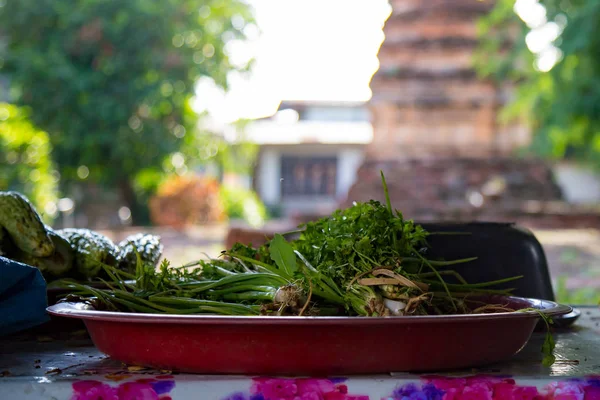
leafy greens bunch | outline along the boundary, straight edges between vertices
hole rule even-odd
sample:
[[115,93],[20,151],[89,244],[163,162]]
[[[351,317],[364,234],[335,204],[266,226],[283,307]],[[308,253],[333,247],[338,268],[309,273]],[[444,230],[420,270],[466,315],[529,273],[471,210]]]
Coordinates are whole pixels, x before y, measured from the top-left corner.
[[[158,271],[140,262],[134,275],[103,266],[111,278],[106,291],[70,283],[78,295],[94,296],[97,305],[114,309],[147,312],[287,315],[357,315],[361,316],[441,314],[456,313],[508,311],[504,306],[479,304],[469,298],[475,295],[488,293],[505,294],[509,291],[489,289],[494,285],[520,277],[470,285],[454,270],[438,271],[437,267],[469,262],[474,258],[449,261],[434,261],[426,258],[428,232],[412,221],[404,219],[400,212],[392,209],[385,179],[381,174],[387,205],[373,200],[366,203],[356,203],[350,208],[335,211],[332,215],[301,226],[299,238],[289,241],[279,234],[263,246],[256,248],[238,243],[217,259],[201,260],[175,269],[164,262]],[[450,284],[443,279],[444,274],[458,279],[459,284]]]

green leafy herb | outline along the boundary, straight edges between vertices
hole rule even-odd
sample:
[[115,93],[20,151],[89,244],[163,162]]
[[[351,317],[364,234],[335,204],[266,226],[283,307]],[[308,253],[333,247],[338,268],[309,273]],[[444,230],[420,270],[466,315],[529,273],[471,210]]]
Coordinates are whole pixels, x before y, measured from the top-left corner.
[[552,334],[548,331],[545,336],[545,339],[542,348],[542,352],[544,356],[542,361],[543,365],[548,367],[554,364],[556,358],[554,354],[555,342]]
[[552,318],[544,313],[543,311],[535,308],[524,308],[516,311],[523,312],[533,311],[538,313],[540,317],[544,322],[546,326],[546,332],[544,341],[542,347],[542,352],[543,356],[542,363],[544,366],[549,367],[554,364],[556,358],[554,354],[555,342],[553,336],[551,332],[551,326],[553,322]]
[[270,242],[269,249],[271,257],[278,267],[285,272],[285,275],[291,278],[297,270],[296,255],[293,248],[281,234],[275,234],[274,238]]
[[393,211],[390,198],[389,191],[385,178],[383,171],[380,171],[382,182],[387,207],[391,215],[393,215]]

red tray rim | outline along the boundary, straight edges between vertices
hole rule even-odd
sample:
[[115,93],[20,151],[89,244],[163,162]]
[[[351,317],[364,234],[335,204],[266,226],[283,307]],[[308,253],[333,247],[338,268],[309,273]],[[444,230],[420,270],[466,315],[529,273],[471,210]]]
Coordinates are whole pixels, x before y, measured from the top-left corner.
[[47,312],[54,316],[99,321],[108,321],[126,323],[175,324],[230,324],[237,325],[241,324],[298,325],[362,325],[385,324],[425,323],[438,322],[457,322],[523,318],[540,318],[539,312],[550,317],[563,315],[572,312],[572,307],[547,300],[509,296],[501,296],[505,299],[520,302],[528,302],[530,308],[535,308],[540,311],[529,311],[447,315],[405,316],[369,317],[323,316],[232,316],[197,314],[193,315],[135,313],[93,310],[83,303],[60,303],[47,307]]

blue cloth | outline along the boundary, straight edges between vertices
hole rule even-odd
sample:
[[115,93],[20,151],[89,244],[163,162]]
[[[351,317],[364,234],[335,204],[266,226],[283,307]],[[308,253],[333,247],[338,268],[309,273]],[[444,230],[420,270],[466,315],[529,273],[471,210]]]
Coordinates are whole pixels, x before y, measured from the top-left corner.
[[46,310],[47,303],[46,283],[39,269],[0,256],[0,336],[11,334],[43,323],[49,320]]

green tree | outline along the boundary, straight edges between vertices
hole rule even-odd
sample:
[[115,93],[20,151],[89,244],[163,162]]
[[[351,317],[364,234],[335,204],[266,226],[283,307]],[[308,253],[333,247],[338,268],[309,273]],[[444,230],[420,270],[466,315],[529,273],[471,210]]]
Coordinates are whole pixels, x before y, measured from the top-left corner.
[[51,135],[55,158],[65,185],[82,178],[118,189],[124,202],[134,211],[134,223],[138,214],[140,197],[134,184],[139,177],[145,188],[161,176],[165,158],[188,144],[195,143],[196,117],[189,106],[196,80],[202,76],[213,78],[218,85],[226,88],[228,72],[246,67],[236,67],[230,62],[225,49],[228,41],[244,39],[243,28],[251,18],[246,4],[239,0],[9,0],[0,4],[0,28],[5,35],[6,47],[2,72],[9,77],[11,85],[11,100],[33,108],[32,120]]
[[[482,76],[495,79],[502,83],[512,82],[517,86],[514,98],[505,108],[501,116],[505,121],[519,119],[529,125],[534,134],[531,149],[541,155],[558,159],[567,158],[600,167],[600,0],[542,0],[537,3],[529,2],[530,8],[521,11],[521,19],[515,12],[515,0],[499,0],[491,13],[479,22],[481,45],[476,56],[476,65]],[[554,38],[539,49],[540,35]],[[559,55],[557,63],[552,62],[555,55]],[[507,51],[507,42],[512,44]],[[527,47],[532,47],[536,54]]]
[[[0,103],[0,190],[13,190],[23,193],[31,201],[47,222],[49,223],[54,213],[53,208],[57,199],[57,183],[59,178],[58,173],[53,166],[50,154],[51,148],[49,137],[47,133],[36,128],[30,123],[28,111],[8,104]],[[44,211],[50,209],[50,213]]]
[[244,175],[253,175],[255,165],[259,149],[259,145],[251,141],[246,138],[245,130],[249,124],[251,120],[241,119],[231,124],[231,128],[235,129],[235,139],[226,140],[221,133],[205,131],[196,136],[198,144],[194,146],[186,146],[185,157],[192,160],[209,160],[217,166],[220,174],[227,173],[232,173]]

